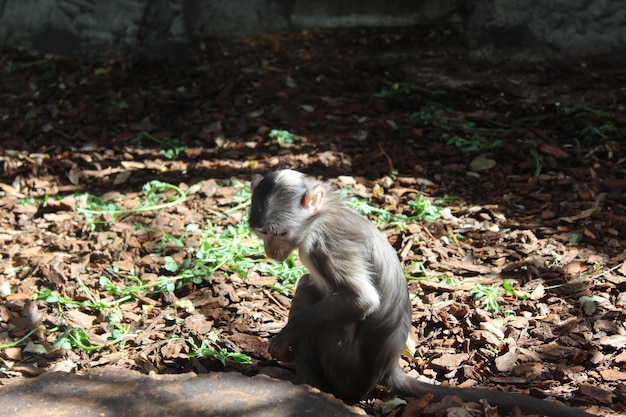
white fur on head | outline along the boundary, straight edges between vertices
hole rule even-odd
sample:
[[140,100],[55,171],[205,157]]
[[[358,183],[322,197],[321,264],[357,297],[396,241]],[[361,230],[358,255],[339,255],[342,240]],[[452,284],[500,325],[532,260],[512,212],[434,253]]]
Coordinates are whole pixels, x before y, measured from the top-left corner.
[[303,179],[307,177],[302,173],[294,170],[287,169],[283,170],[277,171],[276,181],[287,186],[295,186],[301,184]]

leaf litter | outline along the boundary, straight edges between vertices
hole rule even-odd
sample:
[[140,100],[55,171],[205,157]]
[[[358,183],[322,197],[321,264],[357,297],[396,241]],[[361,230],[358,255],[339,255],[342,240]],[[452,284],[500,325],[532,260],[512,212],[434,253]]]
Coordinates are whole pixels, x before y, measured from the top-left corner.
[[[252,174],[286,166],[330,180],[389,237],[404,265],[413,302],[413,347],[402,359],[403,366],[416,377],[459,386],[483,385],[561,399],[600,415],[619,415],[626,405],[625,349],[626,265],[626,182],[623,138],[626,124],[621,110],[626,100],[621,69],[600,60],[582,63],[492,64],[469,61],[453,34],[398,30],[313,31],[207,43],[205,52],[186,63],[157,62],[139,58],[87,63],[2,46],[2,103],[0,107],[0,385],[54,370],[81,373],[110,366],[150,373],[199,373],[234,370],[250,375],[273,363],[267,352],[268,340],[286,321],[292,284],[279,281],[275,267],[265,261],[258,241],[246,231],[247,187]],[[394,416],[431,415],[458,404],[431,403],[409,399],[408,405],[384,408],[384,391],[362,406],[370,413],[390,412]],[[286,267],[292,277],[302,272],[296,257]]]

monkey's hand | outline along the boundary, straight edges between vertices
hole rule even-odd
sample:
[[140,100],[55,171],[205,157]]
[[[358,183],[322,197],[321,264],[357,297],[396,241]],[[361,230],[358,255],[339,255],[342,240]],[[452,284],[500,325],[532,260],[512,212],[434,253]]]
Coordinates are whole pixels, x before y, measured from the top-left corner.
[[269,353],[275,358],[279,360],[288,362],[294,360],[294,356],[291,344],[289,342],[288,337],[285,337],[285,329],[283,329],[275,336],[270,340]]

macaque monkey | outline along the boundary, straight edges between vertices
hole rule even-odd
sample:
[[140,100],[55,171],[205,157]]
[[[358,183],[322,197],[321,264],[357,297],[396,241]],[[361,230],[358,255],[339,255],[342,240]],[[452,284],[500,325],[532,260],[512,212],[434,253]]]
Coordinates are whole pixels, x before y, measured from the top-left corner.
[[290,170],[279,170],[264,176],[256,175],[252,182],[253,193],[249,222],[252,231],[263,240],[267,256],[281,262],[297,247],[301,261],[309,273],[301,277],[297,285],[287,324],[270,342],[269,350],[272,356],[283,361],[295,361],[295,382],[309,384],[346,400],[357,401],[364,398],[378,384],[386,385],[402,395],[421,397],[431,392],[438,401],[448,395],[457,395],[465,401],[479,401],[484,398],[492,405],[508,410],[518,407],[527,411],[554,417],[593,417],[589,413],[557,403],[517,394],[496,391],[438,386],[419,381],[407,375],[400,366],[398,360],[405,344],[411,325],[411,306],[405,278],[396,253],[383,234],[368,220],[344,204],[340,195],[330,184],[309,179],[302,173]]

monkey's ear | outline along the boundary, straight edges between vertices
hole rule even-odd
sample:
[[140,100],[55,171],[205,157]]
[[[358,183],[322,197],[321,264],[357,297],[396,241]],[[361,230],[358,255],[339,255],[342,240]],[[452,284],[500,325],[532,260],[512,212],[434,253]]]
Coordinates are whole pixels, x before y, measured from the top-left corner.
[[254,190],[259,183],[263,180],[263,176],[259,174],[255,174],[252,179],[251,182],[251,190],[254,191]]
[[309,189],[308,189],[302,201],[303,206],[309,210],[312,214],[317,212],[321,208],[325,194],[324,188],[319,185],[317,185]]

